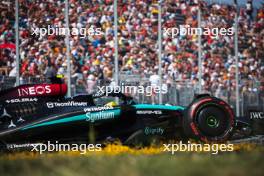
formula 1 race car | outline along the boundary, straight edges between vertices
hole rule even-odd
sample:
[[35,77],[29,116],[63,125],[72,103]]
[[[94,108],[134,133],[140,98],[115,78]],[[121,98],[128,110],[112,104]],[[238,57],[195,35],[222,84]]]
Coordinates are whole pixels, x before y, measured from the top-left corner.
[[69,98],[65,98],[67,87],[65,84],[56,84],[46,84],[24,85],[5,90],[0,93],[0,141],[2,144],[19,143],[28,143],[48,141],[71,141],[84,140],[88,141],[92,135],[95,142],[118,139],[125,144],[143,143],[151,139],[168,140],[180,138],[191,138],[200,140],[204,142],[224,142],[230,139],[234,131],[243,129],[250,126],[249,122],[245,120],[237,120],[231,107],[224,101],[206,94],[196,96],[192,103],[188,107],[167,105],[137,104],[132,98],[121,93],[113,93],[107,96],[105,94],[81,95]]

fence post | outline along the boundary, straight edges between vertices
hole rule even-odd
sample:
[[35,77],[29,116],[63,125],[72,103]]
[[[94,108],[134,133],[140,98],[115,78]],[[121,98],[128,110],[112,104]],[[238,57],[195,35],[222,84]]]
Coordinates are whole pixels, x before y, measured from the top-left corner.
[[240,113],[239,105],[240,101],[239,92],[239,76],[238,59],[238,8],[236,4],[235,22],[235,40],[234,38],[235,46],[235,55],[236,71],[236,76],[235,74],[236,82],[236,116],[239,117]]
[[[66,40],[65,38],[66,46],[66,50],[67,66],[67,78],[68,76],[67,85],[68,89],[67,96],[70,97],[72,96],[71,87],[71,66],[70,51],[69,34],[70,33],[66,32]],[[65,3],[65,16],[66,28],[69,29],[69,4],[68,0],[66,0]]]
[[16,46],[16,86],[19,86],[20,84],[20,58],[19,43],[19,5],[18,0],[16,0],[15,3],[15,25],[16,23],[15,27],[16,39],[15,38]]
[[[162,77],[162,67],[161,63],[162,57],[161,59],[162,55],[162,30],[161,28],[162,26],[161,22],[162,24],[161,14],[162,16],[162,11],[161,4],[162,6],[161,0],[158,4],[158,63],[159,71],[158,69],[159,81],[159,86],[161,90],[163,84]],[[163,93],[159,92],[158,99],[158,103],[161,104],[162,104],[162,94]]]

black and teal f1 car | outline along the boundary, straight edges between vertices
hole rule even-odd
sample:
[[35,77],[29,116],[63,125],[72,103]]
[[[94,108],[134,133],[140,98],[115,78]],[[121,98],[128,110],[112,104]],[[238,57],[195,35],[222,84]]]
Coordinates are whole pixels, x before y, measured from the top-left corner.
[[186,137],[200,140],[206,142],[223,142],[230,139],[235,130],[244,128],[249,123],[245,121],[237,120],[231,107],[223,100],[207,95],[198,95],[188,107],[167,105],[137,104],[132,98],[120,93],[114,93],[107,96],[103,94],[99,95],[81,95],[70,98],[64,98],[68,87],[64,84],[37,84],[35,85],[23,85],[0,92],[0,142],[5,144],[14,143],[29,143],[49,141],[65,141],[88,140],[92,137],[95,142],[117,139],[126,144],[132,144],[136,142],[143,143],[149,139],[169,140]]

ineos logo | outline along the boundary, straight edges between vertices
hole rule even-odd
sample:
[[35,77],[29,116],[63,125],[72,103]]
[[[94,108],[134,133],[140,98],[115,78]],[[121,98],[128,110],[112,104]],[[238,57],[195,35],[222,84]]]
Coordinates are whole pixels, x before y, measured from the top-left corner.
[[18,89],[18,95],[20,96],[37,95],[47,94],[51,93],[51,89],[49,85],[45,86],[35,86],[23,88]]

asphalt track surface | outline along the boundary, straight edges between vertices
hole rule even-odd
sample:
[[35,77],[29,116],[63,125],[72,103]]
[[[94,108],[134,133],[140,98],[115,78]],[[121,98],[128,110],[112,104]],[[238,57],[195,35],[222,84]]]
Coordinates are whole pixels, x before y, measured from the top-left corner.
[[252,136],[247,138],[232,140],[229,142],[234,144],[247,143],[256,144],[260,145],[264,145],[264,135],[255,135],[257,136]]

